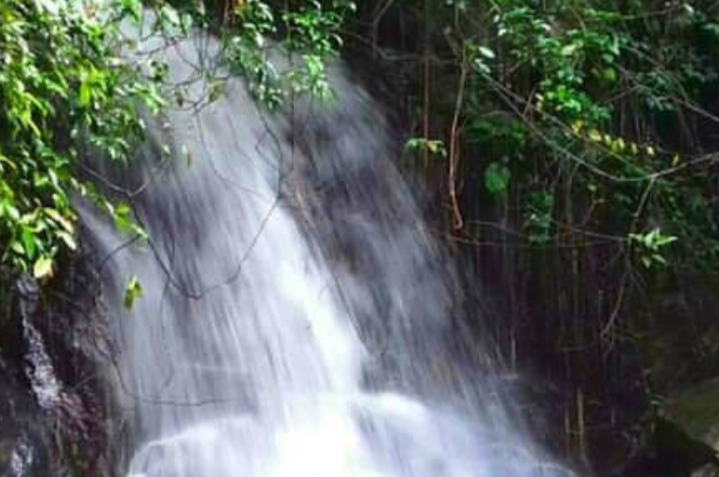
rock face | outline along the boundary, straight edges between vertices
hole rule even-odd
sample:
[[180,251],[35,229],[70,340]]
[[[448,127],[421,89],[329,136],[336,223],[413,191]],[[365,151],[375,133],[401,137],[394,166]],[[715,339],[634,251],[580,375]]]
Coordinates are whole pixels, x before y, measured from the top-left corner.
[[656,456],[657,475],[709,477],[719,474],[719,385],[719,323],[717,316],[719,297],[716,293],[719,277],[715,274],[700,277],[678,276],[657,291],[658,299],[642,327],[650,337],[637,347],[643,351],[644,366],[649,372],[653,391],[663,397],[652,426],[651,450]]
[[32,410],[33,406],[30,397],[10,371],[6,363],[3,359],[0,363],[0,477],[16,477],[41,475],[48,470],[44,465],[47,460],[40,421]]
[[105,401],[101,380],[97,377],[100,359],[106,361],[102,350],[107,349],[102,339],[99,315],[93,311],[94,293],[88,270],[73,264],[63,274],[63,282],[49,284],[41,290],[33,280],[24,278],[12,283],[0,277],[0,285],[4,293],[0,295],[0,477],[101,477],[109,474],[106,446],[107,439]]
[[686,432],[689,436],[710,446],[719,451],[719,378],[714,378],[703,382],[691,388],[686,389],[674,396],[670,396],[665,407],[665,413],[668,419],[674,422]]
[[[674,438],[668,437],[661,442],[662,447],[673,449],[674,453],[681,453],[686,463],[686,467],[694,477],[708,477],[719,476],[719,378],[714,378],[682,390],[674,395],[669,396],[662,411],[662,417],[667,421],[665,427],[672,426]],[[682,457],[675,457],[674,462],[680,461]],[[681,447],[680,442],[690,443]]]

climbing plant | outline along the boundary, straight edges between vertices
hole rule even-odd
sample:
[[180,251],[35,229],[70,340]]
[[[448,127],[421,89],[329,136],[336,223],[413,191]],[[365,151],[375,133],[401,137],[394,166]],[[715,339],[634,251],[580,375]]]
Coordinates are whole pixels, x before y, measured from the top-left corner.
[[[478,144],[506,137],[507,121],[493,128],[490,108],[500,107],[511,112],[509,123],[518,139],[505,144],[515,155],[488,159],[487,173],[492,173],[494,161],[506,161],[514,173],[516,187],[527,189],[523,221],[530,241],[574,240],[586,230],[612,235],[646,265],[646,257],[634,247],[637,236],[652,237],[657,227],[666,229],[693,258],[696,266],[717,252],[716,225],[711,212],[711,191],[705,179],[715,165],[714,157],[702,147],[686,147],[688,142],[697,140],[688,129],[679,134],[671,129],[698,111],[705,111],[701,96],[716,86],[715,49],[706,48],[706,38],[715,23],[710,13],[682,2],[660,7],[644,1],[623,5],[600,2],[545,2],[540,5],[518,0],[496,1],[490,11],[493,36],[487,43],[503,52],[501,62],[496,60],[489,71],[477,70],[476,83],[481,96],[466,110],[469,118],[467,137]],[[546,198],[542,208],[531,204],[537,194]],[[661,263],[665,263],[657,250],[653,255]]]
[[480,170],[485,196],[501,205],[509,200],[521,237],[534,247],[588,243],[587,237],[603,238],[617,244],[640,266],[647,263],[638,236],[649,237],[656,230],[675,239],[654,253],[653,270],[667,265],[695,269],[719,262],[719,242],[712,183],[706,179],[715,173],[717,144],[713,136],[702,133],[718,124],[710,98],[717,87],[717,49],[711,46],[716,39],[719,19],[715,2],[633,2],[495,0],[488,3],[415,1],[412,13],[397,10],[396,15],[413,16],[426,30],[424,43],[416,49],[416,67],[427,72],[415,76],[418,106],[425,111],[414,144],[432,144],[443,141],[447,146],[448,193],[456,234],[472,236],[478,231],[464,227],[462,199],[470,208],[476,194],[464,188],[468,175]]
[[[210,31],[221,41],[220,63],[233,73],[245,77],[251,91],[262,104],[271,109],[279,107],[286,100],[306,95],[323,100],[331,98],[331,92],[326,75],[326,61],[337,55],[342,39],[340,32],[347,18],[356,8],[354,2],[346,0],[289,2],[281,2],[262,0],[197,2],[184,0],[172,0],[165,3],[160,2],[160,10],[178,12],[163,17],[172,19],[170,27],[191,24],[206,31]],[[140,0],[127,0],[135,2],[136,10],[140,8]],[[159,24],[160,28],[167,28],[167,22]]]
[[[686,283],[713,283],[719,261],[719,210],[717,200],[719,102],[718,58],[719,4],[714,0],[679,1],[519,0],[464,1],[405,0],[372,2],[362,8],[374,57],[407,73],[397,85],[410,96],[407,109],[412,136],[405,149],[410,160],[437,193],[441,224],[432,231],[453,243],[473,269],[502,298],[496,333],[514,362],[533,362],[553,380],[559,375],[576,389],[564,412],[565,445],[586,461],[591,460],[587,436],[610,420],[622,414],[630,401],[640,410],[655,394],[654,372],[659,359],[687,327],[674,307],[664,323],[662,313],[665,302],[695,296]],[[656,338],[664,332],[672,337],[665,344]]]
[[[225,70],[244,76],[257,98],[270,109],[280,106],[286,99],[306,94],[327,100],[332,94],[325,75],[325,59],[335,54],[340,43],[338,32],[345,15],[353,10],[353,3],[338,0],[326,6],[316,2],[301,2],[297,7],[260,1],[219,2],[114,0],[106,3],[75,0],[10,0],[0,3],[0,134],[4,137],[0,147],[0,264],[18,273],[30,273],[42,280],[52,275],[58,255],[77,248],[77,216],[70,200],[72,193],[87,196],[113,217],[118,228],[140,234],[144,233],[134,224],[130,206],[108,200],[97,192],[91,181],[85,180],[83,161],[89,153],[117,163],[129,161],[137,141],[142,139],[146,127],[138,108],[157,114],[170,99],[182,103],[182,88],[163,83],[168,67],[160,62],[132,61],[121,53],[134,39],[125,37],[122,25],[143,24],[149,11],[154,19],[151,34],[165,37],[168,43],[190,35],[213,34],[221,43],[218,62]],[[211,86],[204,100],[213,101],[222,94],[222,75],[210,68],[200,78]]]
[[53,274],[54,261],[61,251],[76,249],[76,215],[69,201],[72,192],[95,197],[92,187],[81,180],[78,169],[80,159],[89,149],[105,155],[112,161],[122,161],[128,157],[133,139],[140,135],[144,126],[134,110],[141,103],[154,110],[163,103],[151,82],[142,81],[137,71],[119,57],[112,43],[119,24],[103,21],[91,7],[81,7],[77,2],[8,0],[0,4],[0,128],[3,140],[0,144],[0,241],[3,245],[0,261],[19,272],[30,272],[40,279]]

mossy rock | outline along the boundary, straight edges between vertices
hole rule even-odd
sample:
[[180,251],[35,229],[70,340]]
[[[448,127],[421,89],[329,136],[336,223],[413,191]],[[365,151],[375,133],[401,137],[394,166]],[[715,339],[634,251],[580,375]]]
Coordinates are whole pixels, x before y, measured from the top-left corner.
[[707,464],[691,473],[691,477],[719,477],[719,466],[716,464]]
[[662,410],[662,416],[675,424],[694,439],[703,442],[719,451],[719,378],[714,378],[682,391],[668,398]]

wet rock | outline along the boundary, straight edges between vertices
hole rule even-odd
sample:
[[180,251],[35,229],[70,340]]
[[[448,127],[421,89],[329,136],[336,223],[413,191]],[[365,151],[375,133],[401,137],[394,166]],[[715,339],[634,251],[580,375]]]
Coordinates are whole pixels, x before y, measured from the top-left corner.
[[719,476],[719,377],[683,389],[668,397],[653,426],[654,448],[660,476],[675,477],[687,476],[698,477],[706,477]]
[[14,439],[3,441],[0,445],[0,476],[5,477],[30,477],[48,475],[47,457],[43,450],[44,444],[39,436],[34,436],[22,430]]
[[691,473],[691,477],[719,477],[719,466],[715,464],[707,464]]
[[688,477],[696,470],[706,465],[717,461],[716,450],[700,439],[695,439],[676,423],[659,417],[653,425],[653,449],[657,477]]
[[64,271],[63,280],[40,289],[33,279],[25,277],[13,283],[0,272],[0,287],[14,292],[0,296],[0,477],[99,477],[110,475],[107,456],[108,414],[102,379],[98,375],[100,355],[107,351],[98,352],[100,314],[94,308],[94,290],[87,271],[78,271],[81,265],[73,264]]
[[17,284],[18,294],[17,305],[24,352],[23,354],[25,375],[29,382],[37,404],[44,409],[53,409],[60,399],[61,388],[56,375],[52,361],[48,353],[44,339],[32,321],[33,317],[40,309],[40,291],[36,282],[28,277],[22,277]]
[[658,291],[659,300],[653,306],[645,322],[641,323],[642,328],[650,331],[647,335],[652,337],[637,343],[638,349],[642,350],[645,367],[651,370],[653,388],[663,394],[675,394],[715,377],[719,366],[719,321],[716,314],[719,309],[719,296],[716,292],[719,286],[719,273],[700,277],[686,276],[678,276],[664,289]]
[[40,431],[40,416],[33,412],[30,396],[18,381],[10,374],[10,366],[0,359],[0,477],[21,477],[50,476],[45,448],[46,444]]
[[663,417],[674,424],[691,438],[713,448],[719,453],[719,378],[714,378],[684,389],[668,397],[662,411]]

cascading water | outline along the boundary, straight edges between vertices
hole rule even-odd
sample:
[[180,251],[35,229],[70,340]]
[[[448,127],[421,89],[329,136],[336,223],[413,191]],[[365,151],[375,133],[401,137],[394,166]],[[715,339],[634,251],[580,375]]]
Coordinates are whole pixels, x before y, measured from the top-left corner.
[[[332,105],[298,104],[288,113],[268,116],[252,102],[240,81],[228,80],[222,97],[199,108],[169,110],[153,129],[139,171],[126,187],[151,182],[134,196],[133,205],[150,238],[148,242],[128,242],[86,206],[83,220],[101,256],[107,306],[119,344],[117,392],[132,423],[127,475],[154,477],[334,477],[357,476],[415,477],[522,476],[564,472],[542,462],[518,434],[488,375],[480,374],[482,354],[460,342],[453,318],[453,274],[436,246],[425,234],[410,194],[392,164],[396,144],[379,108],[339,67],[332,73],[337,99]],[[170,65],[170,78],[178,83],[193,77],[203,49],[197,41],[188,40],[156,52]],[[126,282],[135,274],[145,291],[129,311],[122,306]],[[208,85],[199,79],[187,82],[189,101],[202,96]],[[159,145],[168,143],[176,154],[171,160],[162,159]]]

